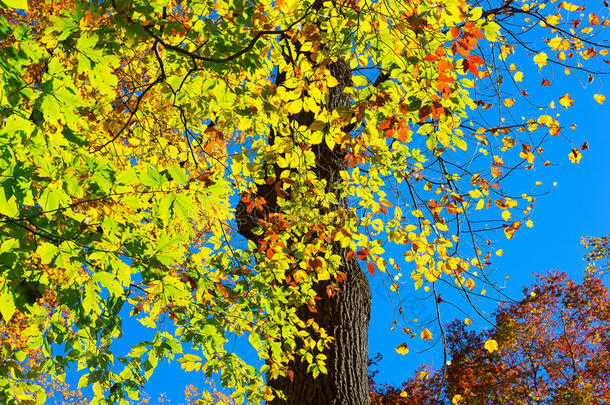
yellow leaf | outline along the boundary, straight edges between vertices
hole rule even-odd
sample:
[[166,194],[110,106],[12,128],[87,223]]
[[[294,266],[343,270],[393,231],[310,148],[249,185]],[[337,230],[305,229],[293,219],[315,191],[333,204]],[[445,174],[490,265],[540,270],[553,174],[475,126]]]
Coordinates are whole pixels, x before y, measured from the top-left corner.
[[465,284],[468,289],[472,290],[475,286],[475,282],[470,277],[466,282]]
[[401,391],[400,396],[401,397],[406,398],[408,395],[409,394],[405,391]]
[[500,250],[497,250],[495,254],[500,257],[503,255],[503,249],[498,249]]
[[569,93],[566,93],[565,95],[559,98],[559,100],[560,104],[566,108],[573,106],[573,102],[574,100],[570,98]]
[[511,218],[511,214],[510,211],[506,210],[505,209],[502,213],[502,218],[506,221],[507,221]]
[[462,401],[463,397],[461,395],[457,394],[453,396],[452,400],[452,404],[457,405],[455,404],[459,404]]
[[535,225],[534,224],[532,220],[527,220],[526,222],[526,226],[530,228],[531,228]]
[[485,201],[482,197],[477,203],[476,208],[474,209],[478,210],[482,209],[484,206]]
[[396,352],[402,355],[404,355],[408,353],[409,351],[408,347],[405,343],[401,343],[400,345],[395,348]]
[[292,101],[287,104],[286,107],[289,113],[294,114],[299,113],[303,108],[303,101],[302,99],[299,99]]
[[524,75],[523,73],[519,71],[514,74],[514,77],[515,81],[520,82],[523,80]]
[[485,342],[484,347],[489,353],[491,353],[498,350],[498,344],[495,340],[491,339]]
[[576,11],[583,10],[584,8],[584,6],[580,6],[570,3],[566,1],[562,1],[558,6],[558,8],[563,8],[567,10],[568,11]]
[[538,54],[533,58],[534,62],[535,63],[541,68],[547,64],[548,57],[546,53],[542,52]]
[[326,81],[326,85],[329,89],[330,88],[337,86],[339,84],[338,80],[329,73],[325,75]]
[[479,189],[469,190],[469,195],[473,198],[481,198],[482,196],[482,194],[480,190]]
[[600,94],[594,94],[594,98],[599,104],[603,104],[604,100],[605,100],[605,96]]
[[419,210],[413,210],[411,213],[414,217],[419,218],[423,217],[423,213]]
[[572,149],[568,156],[572,164],[573,163],[579,163],[582,157],[582,154],[576,149]]
[[464,324],[468,326],[471,324],[471,320],[469,318],[465,318],[464,320]]
[[514,105],[515,101],[513,98],[508,98],[504,100],[504,105],[507,107],[512,107]]
[[427,341],[432,340],[432,334],[427,328],[421,331],[420,336],[422,339]]
[[295,1],[293,0],[276,0],[275,6],[283,13],[285,14],[289,14],[295,7]]

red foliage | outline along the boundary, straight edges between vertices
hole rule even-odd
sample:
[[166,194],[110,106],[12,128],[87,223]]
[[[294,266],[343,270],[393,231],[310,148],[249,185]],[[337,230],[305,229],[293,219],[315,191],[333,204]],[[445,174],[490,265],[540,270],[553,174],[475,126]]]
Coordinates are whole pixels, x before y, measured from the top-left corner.
[[[440,371],[419,370],[398,389],[393,387],[380,387],[371,379],[371,404],[450,404],[455,396],[463,404],[601,404],[610,402],[610,302],[608,289],[597,274],[588,274],[582,284],[577,284],[564,273],[555,272],[539,276],[533,288],[524,290],[524,298],[519,302],[501,307],[496,313],[496,325],[493,329],[479,333],[467,330],[463,322],[456,321],[449,325],[447,334],[450,359],[444,382]],[[489,339],[496,340],[500,349],[491,353],[484,349],[484,342]],[[424,371],[428,374],[422,379],[419,371]],[[439,390],[442,390],[442,399],[437,400]]]

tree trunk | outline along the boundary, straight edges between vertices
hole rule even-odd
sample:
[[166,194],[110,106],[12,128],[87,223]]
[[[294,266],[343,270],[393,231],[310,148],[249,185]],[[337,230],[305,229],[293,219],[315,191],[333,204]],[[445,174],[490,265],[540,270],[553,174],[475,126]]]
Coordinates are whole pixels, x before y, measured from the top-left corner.
[[[270,386],[283,392],[286,397],[286,401],[276,398],[271,404],[359,405],[368,404],[368,381],[367,374],[368,352],[368,328],[372,301],[369,283],[356,258],[347,259],[348,250],[334,244],[333,251],[342,257],[342,264],[339,270],[346,275],[346,280],[339,284],[341,291],[329,298],[326,292],[326,282],[316,286],[317,295],[322,298],[316,304],[316,313],[311,313],[307,307],[299,308],[298,315],[304,320],[313,317],[317,324],[335,339],[326,353],[328,374],[319,374],[315,379],[307,370],[307,363],[303,361],[296,361],[288,365],[293,374],[291,378],[281,377],[269,381]],[[324,143],[312,148],[316,156],[316,172],[318,178],[327,180],[327,191],[332,191],[340,170],[347,168],[343,154],[338,147],[331,151]],[[351,103],[351,97],[342,91],[346,86],[351,85],[351,71],[346,61],[340,60],[330,64],[329,68],[334,77],[339,81],[339,85],[330,89],[329,101],[325,108],[331,111],[340,106],[348,107]],[[259,238],[250,231],[256,225],[255,219],[250,217],[243,208],[238,206],[236,213],[239,233],[257,243]],[[266,202],[265,212],[279,212],[274,184],[258,186],[257,195],[265,198]],[[301,125],[309,125],[313,120],[313,113],[301,112],[293,118]],[[337,196],[340,202],[334,209],[346,208],[348,202],[345,198],[341,199]],[[278,81],[282,81],[280,72]],[[270,142],[274,142],[272,133]]]
[[[371,296],[368,281],[355,258],[347,262],[347,250],[339,248],[344,264],[340,270],[347,275],[347,280],[340,284],[343,290],[330,299],[322,292],[318,295],[325,298],[317,303],[314,319],[322,327],[335,339],[327,353],[328,358],[327,363],[328,374],[321,374],[316,378],[306,371],[307,365],[303,362],[289,365],[294,374],[292,379],[281,377],[269,382],[271,386],[282,391],[286,396],[287,402],[277,399],[270,403],[274,405],[287,404],[303,404],[356,405],[368,404],[368,383],[367,374],[368,352],[368,327],[370,318]],[[310,312],[307,308],[302,312]]]

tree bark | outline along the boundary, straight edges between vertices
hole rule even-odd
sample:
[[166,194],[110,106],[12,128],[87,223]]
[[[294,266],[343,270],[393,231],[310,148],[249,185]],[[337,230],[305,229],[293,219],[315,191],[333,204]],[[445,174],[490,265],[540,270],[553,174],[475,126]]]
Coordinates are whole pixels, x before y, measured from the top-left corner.
[[[307,307],[299,308],[298,313],[299,317],[304,320],[312,317],[334,340],[329,349],[325,351],[328,373],[318,375],[315,379],[307,370],[307,362],[298,360],[290,363],[291,377],[279,377],[268,382],[270,386],[283,392],[287,400],[277,398],[271,401],[272,405],[288,404],[295,405],[304,404],[327,405],[360,405],[369,403],[367,370],[368,358],[368,328],[372,301],[369,283],[356,258],[347,259],[348,251],[335,243],[332,247],[335,253],[342,257],[342,264],[339,270],[346,275],[346,280],[339,284],[341,291],[329,298],[326,292],[326,283],[319,283],[316,287],[317,296],[322,298],[316,304],[316,312],[312,314]],[[340,171],[347,168],[343,153],[336,147],[331,151],[325,143],[313,147],[316,158],[315,170],[318,178],[327,180],[327,191],[332,191]],[[323,107],[331,111],[340,106],[350,107],[352,100],[342,89],[351,84],[351,71],[348,64],[342,59],[329,65],[329,69],[335,78],[339,81],[339,85],[330,89],[328,104]],[[255,219],[249,216],[243,206],[238,206],[236,213],[239,233],[257,244],[259,238],[250,231],[256,225]],[[266,198],[265,212],[279,212],[274,184],[258,186],[257,195]],[[313,114],[302,112],[293,117],[300,125],[309,125],[313,120]],[[340,202],[334,209],[347,208],[348,200],[337,196]],[[273,142],[273,135],[269,142]]]

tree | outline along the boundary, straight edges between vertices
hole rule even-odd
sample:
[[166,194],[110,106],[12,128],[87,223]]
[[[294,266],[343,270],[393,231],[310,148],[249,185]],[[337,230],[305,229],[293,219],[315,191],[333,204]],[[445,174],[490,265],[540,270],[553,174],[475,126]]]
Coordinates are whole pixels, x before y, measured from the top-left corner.
[[[542,156],[544,140],[564,132],[554,108],[569,108],[574,100],[566,93],[542,115],[521,85],[532,61],[540,69],[543,87],[552,83],[545,77],[551,66],[560,66],[591,81],[603,70],[607,47],[601,35],[607,22],[593,10],[585,20],[572,18],[585,6],[541,1],[518,7],[513,0],[482,4],[460,0],[393,2],[342,1],[82,0],[48,1],[4,0],[0,20],[2,101],[0,222],[1,246],[0,310],[5,330],[19,335],[23,345],[4,343],[0,368],[0,402],[44,402],[45,392],[35,378],[61,379],[75,364],[87,370],[77,387],[92,386],[95,402],[135,400],[159,361],[177,359],[185,369],[218,378],[236,401],[361,404],[367,401],[367,333],[371,300],[367,277],[360,267],[388,282],[394,295],[405,278],[432,292],[435,304],[445,282],[468,296],[476,285],[488,284],[485,272],[492,250],[484,231],[473,226],[484,210],[503,219],[497,227],[510,239],[523,222],[529,227],[534,197],[512,189],[505,179],[517,169],[551,164]],[[129,353],[117,353],[111,344],[123,334],[122,322],[129,314],[153,332],[150,339],[135,343]],[[255,368],[225,346],[231,336],[245,336],[266,364]],[[525,99],[524,121],[510,120],[517,96]],[[390,243],[405,256],[409,272],[386,253]],[[577,163],[583,155],[573,143],[568,158]],[[426,328],[420,335],[429,340],[433,334]]]
[[[468,331],[464,321],[455,320],[448,328],[448,344],[450,361],[444,371],[429,369],[427,373],[417,373],[400,387],[379,387],[371,377],[371,398],[379,398],[378,403],[430,404],[437,403],[493,404],[518,403],[557,404],[601,404],[610,400],[610,367],[607,360],[610,356],[610,310],[608,289],[596,271],[586,274],[581,285],[577,284],[564,273],[553,272],[537,276],[537,281],[531,289],[526,288],[520,301],[500,307],[496,313],[496,325],[492,329],[480,332]],[[587,257],[597,260],[607,258],[609,254],[598,254],[602,246],[607,247],[607,237],[587,238],[592,248]],[[588,270],[601,270],[605,268],[595,265]]]

